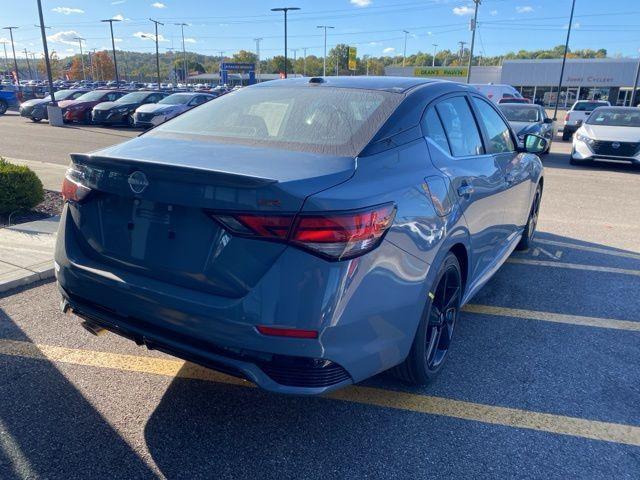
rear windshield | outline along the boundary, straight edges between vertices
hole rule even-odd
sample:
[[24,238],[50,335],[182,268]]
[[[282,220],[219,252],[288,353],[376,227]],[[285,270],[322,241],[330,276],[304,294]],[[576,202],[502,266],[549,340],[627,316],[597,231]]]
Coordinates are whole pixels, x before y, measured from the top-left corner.
[[593,125],[617,126],[632,127],[640,127],[640,109],[616,109],[600,108],[591,114],[586,123]]
[[509,121],[534,123],[540,121],[540,110],[536,107],[517,106],[505,104],[501,104],[499,107]]
[[194,98],[194,95],[187,93],[183,94],[178,92],[177,94],[173,94],[166,97],[158,102],[160,104],[168,104],[172,105],[185,104],[189,102],[190,100]]
[[355,89],[324,87],[274,87],[246,87],[228,94],[180,116],[151,131],[148,135],[155,136],[166,134],[184,134],[202,136],[216,141],[247,145],[261,146],[343,156],[355,156],[364,148],[404,97],[396,93]]
[[88,101],[90,102],[99,100],[108,93],[110,92],[106,90],[93,90],[95,91],[88,92],[82,95],[76,99],[80,102]]
[[606,103],[602,102],[578,102],[574,105],[573,110],[576,111],[592,111],[597,108],[606,105]]

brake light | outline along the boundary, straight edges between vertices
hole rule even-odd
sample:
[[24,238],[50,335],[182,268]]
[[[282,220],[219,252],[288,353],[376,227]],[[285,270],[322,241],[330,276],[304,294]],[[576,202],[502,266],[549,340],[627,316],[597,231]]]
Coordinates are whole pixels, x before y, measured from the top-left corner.
[[317,339],[318,337],[318,331],[314,330],[306,330],[290,328],[283,328],[259,325],[255,328],[257,328],[258,332],[264,335],[271,336],[276,336],[292,338]]
[[327,213],[276,215],[260,215],[239,213],[219,214],[209,214],[233,234],[244,236],[286,242],[332,260],[343,260],[361,255],[377,247],[388,229],[392,225],[396,210],[394,204],[387,204],[356,211]]
[[77,181],[74,177],[78,172],[70,168],[65,175],[62,186],[62,191],[61,193],[64,201],[80,202],[86,198],[92,190]]

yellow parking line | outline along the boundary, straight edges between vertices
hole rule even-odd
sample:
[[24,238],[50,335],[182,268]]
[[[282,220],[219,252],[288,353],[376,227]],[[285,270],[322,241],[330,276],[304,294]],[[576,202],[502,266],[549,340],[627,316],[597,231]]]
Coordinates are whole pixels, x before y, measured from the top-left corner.
[[640,276],[640,270],[636,270],[611,267],[597,266],[582,264],[577,264],[564,262],[537,260],[532,260],[528,259],[511,257],[507,261],[507,263],[550,267],[571,269],[602,272],[623,274],[628,275]]
[[640,331],[640,321],[618,320],[594,317],[564,314],[548,312],[509,308],[485,305],[467,304],[463,309],[464,312],[492,315],[550,322],[611,329],[633,331]]
[[[480,404],[438,397],[391,391],[373,387],[354,386],[331,393],[327,397],[336,400],[467,420],[515,428],[520,428],[629,445],[640,446],[640,427],[530,411],[519,409]],[[55,362],[174,377],[178,375],[182,377],[249,387],[253,386],[251,383],[173,359],[144,357],[47,345],[34,344],[22,341],[0,340],[0,354]]]
[[534,243],[538,243],[563,247],[597,253],[640,260],[640,254],[629,252],[623,252],[600,247],[586,246],[572,243],[553,240],[541,239],[536,239]]

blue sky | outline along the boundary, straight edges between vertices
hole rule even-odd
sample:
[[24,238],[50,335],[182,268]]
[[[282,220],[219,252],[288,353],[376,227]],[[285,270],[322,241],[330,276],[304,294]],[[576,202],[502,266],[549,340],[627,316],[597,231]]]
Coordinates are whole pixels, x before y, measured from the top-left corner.
[[[212,55],[222,51],[228,56],[241,49],[255,50],[254,38],[262,37],[262,59],[282,52],[282,15],[268,10],[275,6],[297,6],[302,10],[289,13],[289,49],[298,48],[298,56],[306,46],[308,54],[322,55],[323,36],[317,25],[332,25],[327,44],[346,43],[358,46],[358,54],[383,55],[402,54],[404,38],[403,30],[409,30],[407,52],[432,51],[434,45],[455,50],[459,41],[470,41],[468,24],[472,14],[473,1],[449,0],[287,0],[283,1],[255,0],[42,0],[51,47],[64,56],[79,52],[75,36],[86,38],[86,49],[102,49],[110,47],[108,25],[98,21],[105,18],[118,18],[124,21],[114,24],[118,49],[153,52],[155,47],[153,40],[140,37],[154,33],[150,17],[166,23],[159,29],[160,49],[181,48],[180,29],[175,23],[182,22],[190,24],[185,29],[188,50]],[[512,50],[548,48],[564,43],[571,0],[483,0],[480,9],[476,52],[486,55],[498,55]],[[571,48],[606,48],[610,55],[636,56],[640,47],[640,2],[636,0],[577,0]],[[15,32],[16,50],[40,53],[42,49],[39,30],[34,27],[38,22],[36,0],[3,0],[1,24],[20,26]],[[7,40],[7,31],[0,30],[0,41]]]

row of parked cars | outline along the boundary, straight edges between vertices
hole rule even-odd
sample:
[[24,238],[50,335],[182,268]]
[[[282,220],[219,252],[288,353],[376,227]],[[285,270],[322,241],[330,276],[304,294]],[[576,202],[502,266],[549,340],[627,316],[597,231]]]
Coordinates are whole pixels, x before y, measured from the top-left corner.
[[[215,94],[196,92],[180,92],[171,94],[163,91],[137,91],[129,92],[121,90],[100,89],[96,90],[76,89],[69,89],[55,92],[56,101],[62,110],[65,123],[77,122],[86,124],[115,125],[148,128],[159,124],[189,109],[207,102],[217,97]],[[21,104],[19,110],[21,116],[28,118],[35,122],[48,118],[47,109],[52,99],[48,96],[42,99],[33,99]]]

